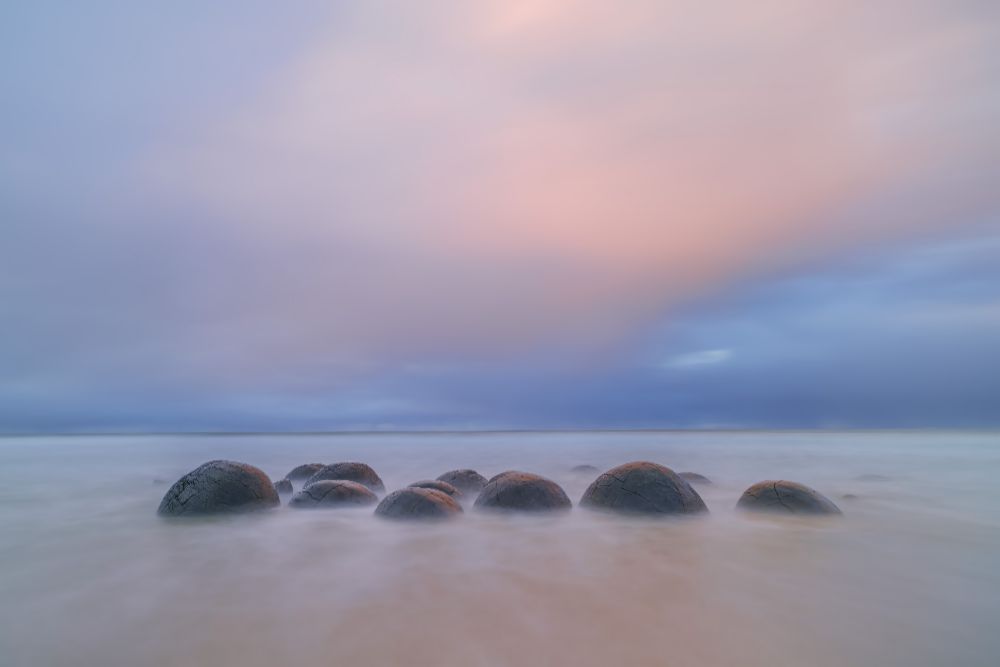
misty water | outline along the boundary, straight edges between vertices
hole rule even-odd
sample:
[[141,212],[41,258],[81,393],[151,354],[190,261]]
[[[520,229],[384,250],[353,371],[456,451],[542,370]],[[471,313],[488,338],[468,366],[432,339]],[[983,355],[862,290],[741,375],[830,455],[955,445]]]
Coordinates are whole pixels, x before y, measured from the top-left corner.
[[[1000,433],[881,433],[649,432],[271,436],[119,436],[0,438],[0,664],[12,666],[274,665],[768,665],[997,665],[1000,651]],[[694,519],[644,520],[598,515],[576,508],[569,514],[545,517],[483,516],[468,505],[462,518],[442,524],[400,524],[375,518],[371,509],[302,511],[289,508],[209,520],[169,521],[156,516],[157,505],[171,482],[203,462],[217,457],[249,462],[278,479],[299,463],[361,460],[374,466],[390,490],[459,467],[474,467],[487,476],[511,468],[537,472],[561,483],[575,503],[593,477],[569,472],[578,463],[606,468],[631,460],[650,460],[709,476],[716,483],[698,488],[711,513]],[[803,482],[825,493],[845,511],[841,518],[760,517],[733,510],[742,490],[755,481],[781,478]]]

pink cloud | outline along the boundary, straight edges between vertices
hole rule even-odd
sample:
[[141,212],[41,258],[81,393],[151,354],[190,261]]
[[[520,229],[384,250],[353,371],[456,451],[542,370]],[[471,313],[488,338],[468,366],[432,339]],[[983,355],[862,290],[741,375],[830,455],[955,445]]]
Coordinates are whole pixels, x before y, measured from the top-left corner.
[[280,77],[263,82],[257,102],[189,132],[187,141],[150,157],[165,198],[184,197],[213,212],[223,233],[238,239],[250,259],[244,277],[218,287],[238,329],[256,331],[235,366],[341,359],[345,365],[394,363],[421,356],[506,354],[561,340],[566,348],[592,351],[617,340],[646,318],[678,302],[760,270],[961,219],[997,202],[977,179],[1000,147],[985,110],[998,107],[986,62],[997,62],[998,22],[982,21],[974,6],[958,12],[951,3],[758,3],[559,2],[365,3],[326,39],[306,46]]

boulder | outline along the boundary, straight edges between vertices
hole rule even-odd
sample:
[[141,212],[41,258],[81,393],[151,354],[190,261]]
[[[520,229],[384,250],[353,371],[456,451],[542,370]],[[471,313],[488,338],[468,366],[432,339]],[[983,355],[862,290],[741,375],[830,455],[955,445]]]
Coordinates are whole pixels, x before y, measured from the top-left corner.
[[587,475],[600,473],[600,469],[595,466],[587,464],[580,464],[572,467],[570,471],[574,473],[581,474],[587,474]]
[[840,510],[832,501],[815,490],[799,483],[782,480],[769,480],[755,483],[745,491],[737,503],[738,508],[753,511],[805,514],[841,514]]
[[342,480],[321,480],[305,486],[289,502],[290,507],[310,509],[317,508],[330,508],[371,505],[378,502],[378,497],[367,487],[357,482]]
[[461,506],[454,498],[438,490],[418,487],[409,487],[392,492],[386,496],[378,505],[375,510],[375,515],[385,518],[399,520],[439,520],[451,518],[463,512]]
[[534,474],[515,471],[508,471],[497,476],[487,483],[474,503],[477,509],[526,512],[539,512],[565,510],[572,508],[572,503],[559,485],[548,479]]
[[291,481],[286,478],[274,482],[274,486],[279,495],[290,495],[293,491],[293,487]]
[[603,510],[626,514],[652,515],[689,514],[707,512],[707,508],[699,495],[690,484],[669,468],[655,463],[639,461],[621,465],[602,474],[588,487],[580,501],[581,506],[599,510]]
[[856,477],[855,478],[856,481],[869,482],[883,482],[890,481],[891,478],[887,476],[878,474],[863,474]]
[[466,494],[474,495],[480,492],[487,482],[486,478],[474,470],[470,469],[458,469],[444,473],[437,478],[438,481],[442,481],[450,484],[462,492]]
[[502,472],[501,472],[488,479],[486,483],[489,484],[502,477],[512,473],[519,472],[512,470],[507,470]]
[[416,488],[424,488],[437,490],[455,498],[459,498],[463,496],[463,493],[453,485],[443,481],[437,480],[423,480],[410,484],[409,487]]
[[699,484],[708,485],[713,484],[711,480],[703,475],[693,472],[679,472],[678,476],[691,484]]
[[193,516],[266,509],[280,505],[279,496],[269,477],[261,470],[248,464],[222,460],[215,460],[202,465],[182,477],[168,489],[159,506],[158,513],[165,516]]
[[356,462],[341,462],[325,466],[319,470],[307,480],[306,485],[325,480],[344,480],[358,482],[378,493],[384,492],[385,488],[383,482],[375,471],[367,464]]
[[325,464],[319,463],[306,463],[298,466],[292,469],[285,477],[287,479],[294,482],[301,481],[305,481],[325,466]]

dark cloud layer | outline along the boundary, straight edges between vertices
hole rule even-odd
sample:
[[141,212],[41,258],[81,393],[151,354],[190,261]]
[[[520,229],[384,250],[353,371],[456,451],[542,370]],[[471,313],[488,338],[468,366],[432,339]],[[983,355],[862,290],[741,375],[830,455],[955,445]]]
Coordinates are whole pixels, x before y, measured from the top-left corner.
[[[431,383],[440,394],[464,401],[471,422],[501,413],[514,423],[546,427],[901,427],[996,426],[1000,407],[1000,359],[996,341],[1000,339],[1000,236],[992,235],[859,254],[809,273],[769,278],[704,300],[684,312],[677,311],[618,363],[593,373],[494,370],[490,373],[436,376]],[[415,393],[428,384],[427,376],[403,387]]]

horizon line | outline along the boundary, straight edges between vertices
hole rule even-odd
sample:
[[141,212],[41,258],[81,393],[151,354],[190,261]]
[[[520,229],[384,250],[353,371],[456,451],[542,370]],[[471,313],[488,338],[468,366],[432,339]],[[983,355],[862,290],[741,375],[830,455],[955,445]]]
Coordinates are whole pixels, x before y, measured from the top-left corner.
[[1000,426],[960,427],[950,427],[751,427],[606,428],[520,428],[498,429],[448,429],[334,430],[302,431],[234,431],[223,430],[201,431],[62,431],[0,432],[0,438],[33,437],[99,437],[174,436],[347,436],[390,435],[477,435],[533,433],[542,434],[573,433],[749,433],[759,433],[866,432],[1000,432]]

